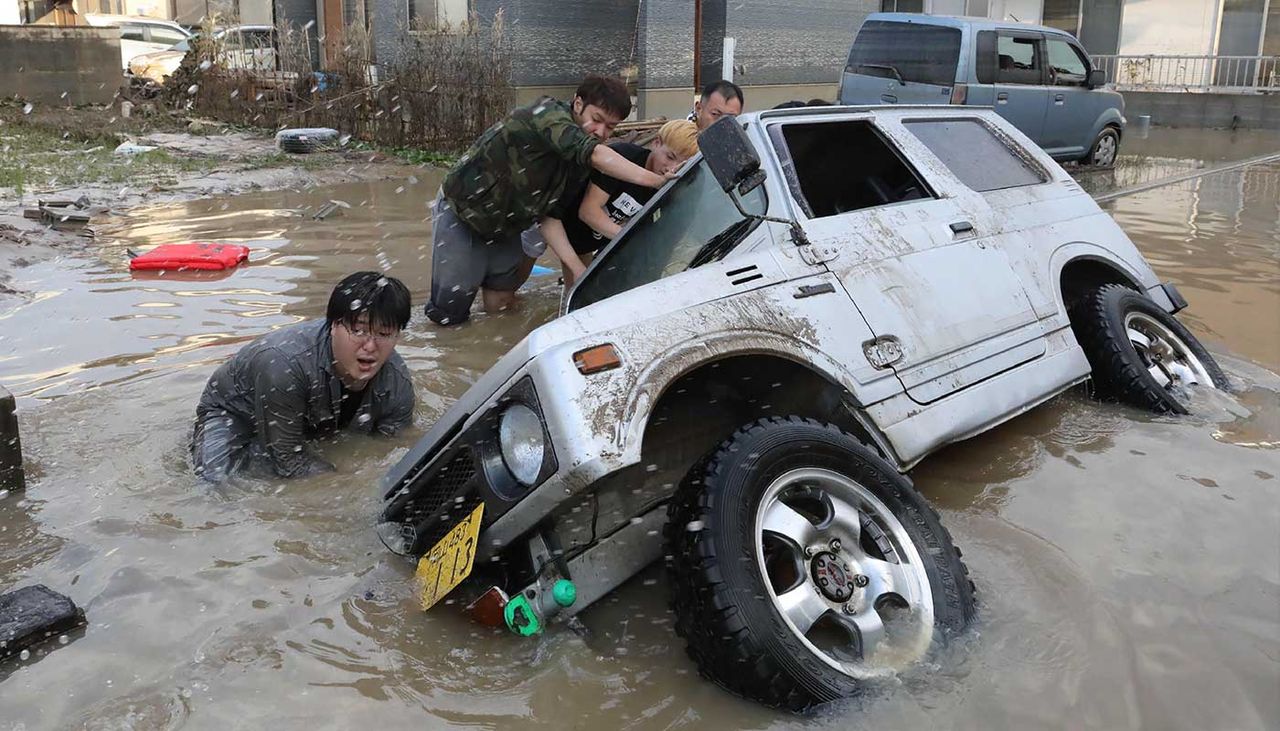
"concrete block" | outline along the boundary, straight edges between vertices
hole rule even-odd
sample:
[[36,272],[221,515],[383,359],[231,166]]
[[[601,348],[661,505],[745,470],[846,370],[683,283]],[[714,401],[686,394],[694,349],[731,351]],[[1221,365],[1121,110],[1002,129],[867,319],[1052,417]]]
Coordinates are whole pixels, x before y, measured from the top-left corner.
[[16,403],[14,397],[0,385],[0,489],[12,491],[25,489],[25,478],[22,463],[21,445],[16,414]]

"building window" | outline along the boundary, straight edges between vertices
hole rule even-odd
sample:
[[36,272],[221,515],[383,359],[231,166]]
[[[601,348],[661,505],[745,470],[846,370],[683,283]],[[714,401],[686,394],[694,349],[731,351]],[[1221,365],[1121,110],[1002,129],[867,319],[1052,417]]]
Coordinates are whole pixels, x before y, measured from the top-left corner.
[[1074,35],[1078,35],[1079,31],[1081,0],[1044,0],[1042,24],[1046,26],[1065,31]]
[[408,0],[409,24],[412,29],[421,30],[447,28],[461,30],[465,28],[469,19],[469,0]]
[[881,0],[881,12],[908,12],[919,13],[924,11],[924,0]]

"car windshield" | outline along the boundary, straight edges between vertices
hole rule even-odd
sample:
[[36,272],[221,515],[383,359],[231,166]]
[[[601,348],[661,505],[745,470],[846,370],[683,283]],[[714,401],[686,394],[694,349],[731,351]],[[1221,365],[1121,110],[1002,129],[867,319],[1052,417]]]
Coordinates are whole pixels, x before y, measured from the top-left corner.
[[[745,218],[719,186],[704,161],[698,158],[696,164],[644,211],[622,239],[603,252],[601,258],[574,291],[569,310],[573,311],[620,293],[723,257],[750,230],[753,219]],[[742,197],[743,208],[753,214],[763,214],[768,206],[763,185]]]

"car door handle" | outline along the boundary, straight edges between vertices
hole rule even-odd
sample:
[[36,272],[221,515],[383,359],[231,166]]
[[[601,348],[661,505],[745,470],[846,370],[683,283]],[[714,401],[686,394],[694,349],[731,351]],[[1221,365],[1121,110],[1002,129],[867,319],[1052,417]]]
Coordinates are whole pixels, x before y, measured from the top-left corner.
[[886,94],[881,94],[881,102],[892,104],[897,103],[898,99],[896,95]]
[[1064,94],[1056,94],[1054,98],[1056,105],[1061,106],[1064,104],[1065,96]]
[[798,288],[798,292],[792,295],[794,299],[800,299],[828,293],[836,292],[834,286],[830,283],[822,283],[815,285],[803,285]]
[[1008,101],[1008,92],[999,92],[996,97],[998,101]]
[[950,228],[954,235],[959,235],[974,232],[974,227],[972,223],[965,220],[950,223]]

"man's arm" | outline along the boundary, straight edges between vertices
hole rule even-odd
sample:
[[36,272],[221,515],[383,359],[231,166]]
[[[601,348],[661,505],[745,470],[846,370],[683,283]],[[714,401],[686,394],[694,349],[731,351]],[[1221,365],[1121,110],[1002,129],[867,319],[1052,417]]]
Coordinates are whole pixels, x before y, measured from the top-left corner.
[[586,267],[570,243],[562,222],[558,218],[546,217],[541,220],[539,226],[544,239],[553,252],[567,268],[569,273],[565,281],[565,288],[570,287],[576,279],[584,272]]
[[610,217],[605,208],[609,198],[609,193],[594,183],[590,183],[578,212],[580,220],[606,239],[611,240],[621,231],[621,226]]
[[306,381],[293,372],[293,367],[277,351],[265,350],[257,355],[251,365],[254,371],[255,423],[256,437],[270,459],[275,473],[282,477],[301,477],[335,470],[334,466],[309,452],[305,445],[305,416],[307,405]]
[[667,180],[673,179],[677,176],[673,172],[666,175],[659,175],[648,170],[642,166],[633,163],[607,145],[600,144],[595,146],[591,154],[591,166],[600,173],[619,180],[656,189],[665,184]]

